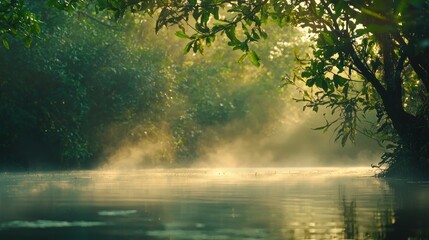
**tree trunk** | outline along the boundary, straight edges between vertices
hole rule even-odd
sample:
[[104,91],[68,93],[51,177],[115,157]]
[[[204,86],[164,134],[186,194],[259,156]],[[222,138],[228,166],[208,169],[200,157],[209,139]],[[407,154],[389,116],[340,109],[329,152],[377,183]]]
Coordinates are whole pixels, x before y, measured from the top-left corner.
[[[386,176],[413,178],[422,178],[427,179],[429,171],[429,129],[427,121],[427,116],[422,115],[414,116],[404,110],[402,106],[402,102],[395,101],[394,97],[383,99],[386,112],[392,121],[393,126],[397,132],[401,140],[397,148],[391,156],[393,156],[393,162],[389,163],[389,168]],[[393,163],[395,166],[391,167]]]
[[[428,136],[429,128],[424,116],[413,115],[405,111],[403,104],[403,96],[404,94],[403,85],[406,80],[403,77],[404,66],[407,56],[404,52],[395,53],[395,49],[393,41],[393,36],[389,33],[380,33],[375,35],[380,42],[380,46],[383,59],[383,81],[385,85],[386,94],[382,97],[386,112],[392,121],[392,123],[405,147],[410,150],[410,153],[420,154],[422,150],[428,141]],[[415,157],[411,159],[418,159],[419,155]],[[426,97],[424,97],[422,102],[426,101]],[[416,98],[415,101],[419,101]],[[421,75],[420,78],[422,80]]]

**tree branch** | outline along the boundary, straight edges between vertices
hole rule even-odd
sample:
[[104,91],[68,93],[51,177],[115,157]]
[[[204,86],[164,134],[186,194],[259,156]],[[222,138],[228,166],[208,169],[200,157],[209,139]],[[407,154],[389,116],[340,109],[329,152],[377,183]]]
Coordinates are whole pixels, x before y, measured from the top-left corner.
[[348,50],[352,58],[353,63],[357,68],[362,75],[367,81],[371,83],[371,84],[382,98],[383,99],[387,98],[386,93],[386,89],[382,86],[380,82],[376,77],[365,65],[358,56],[352,44],[350,43],[349,47],[348,45]]

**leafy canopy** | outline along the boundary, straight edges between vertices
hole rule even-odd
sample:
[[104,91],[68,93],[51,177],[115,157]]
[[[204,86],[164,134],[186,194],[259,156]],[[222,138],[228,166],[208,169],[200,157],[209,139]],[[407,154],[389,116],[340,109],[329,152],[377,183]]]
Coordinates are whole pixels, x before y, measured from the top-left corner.
[[[224,35],[229,39],[228,44],[235,50],[240,50],[244,53],[239,60],[249,59],[256,66],[260,66],[260,59],[256,52],[251,49],[251,43],[268,37],[262,26],[269,21],[274,21],[281,27],[289,24],[307,30],[314,43],[311,55],[298,59],[301,64],[300,73],[291,78],[285,77],[288,82],[301,87],[299,83],[304,82],[307,88],[301,88],[303,101],[316,112],[320,106],[332,107],[332,112],[339,116],[335,121],[328,121],[320,129],[327,129],[336,123],[337,140],[341,139],[343,145],[348,139],[353,140],[357,132],[365,132],[357,127],[367,111],[376,110],[379,139],[393,141],[399,146],[403,146],[418,159],[428,154],[429,144],[427,137],[429,133],[429,106],[428,102],[429,76],[429,2],[424,0],[286,0],[205,0],[167,1],[158,0],[148,1],[124,1],[106,0],[97,2],[99,9],[110,12],[115,19],[120,19],[127,10],[134,13],[140,12],[152,15],[157,14],[156,30],[174,25],[179,27],[176,36],[190,40],[184,49],[185,54],[190,51],[204,53],[204,46],[210,46],[217,36]],[[393,164],[387,157],[381,163]],[[418,160],[419,164],[428,160]]]
[[[210,46],[217,36],[223,34],[229,39],[228,44],[235,50],[240,50],[244,52],[239,62],[247,58],[256,66],[260,66],[260,59],[256,52],[251,49],[251,43],[268,37],[262,26],[269,21],[274,21],[281,27],[289,24],[306,29],[315,41],[312,55],[300,60],[302,68],[300,74],[288,79],[295,84],[301,80],[312,90],[303,89],[303,101],[316,112],[321,105],[329,106],[335,111],[339,111],[340,121],[338,136],[343,142],[354,137],[359,119],[358,111],[376,110],[379,122],[393,125],[402,139],[410,139],[408,132],[416,133],[407,126],[401,126],[406,119],[412,122],[418,117],[420,127],[427,127],[427,116],[423,116],[429,83],[428,49],[429,45],[428,27],[429,3],[423,0],[393,0],[389,1],[373,0],[290,0],[286,1],[270,0],[193,0],[171,1],[160,0],[138,1],[101,0],[96,2],[96,10],[109,12],[114,19],[121,19],[126,12],[157,15],[156,31],[174,25],[179,27],[176,36],[190,40],[184,49],[185,53],[190,51],[203,53],[205,46]],[[328,122],[325,129],[333,124]]]

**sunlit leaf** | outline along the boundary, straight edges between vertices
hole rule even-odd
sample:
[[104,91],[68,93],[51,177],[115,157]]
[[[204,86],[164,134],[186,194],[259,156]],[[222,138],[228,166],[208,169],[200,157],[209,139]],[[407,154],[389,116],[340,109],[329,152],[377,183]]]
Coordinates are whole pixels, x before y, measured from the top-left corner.
[[252,50],[251,50],[246,53],[249,58],[250,62],[254,65],[258,67],[260,66],[260,59],[258,55]]
[[176,36],[180,38],[189,39],[190,37],[182,30],[178,31],[175,33]]
[[183,52],[185,53],[183,54],[185,54],[189,53],[190,49],[191,49],[194,42],[195,41],[190,41],[190,42],[186,44],[186,45]]
[[245,59],[247,56],[246,52],[245,54],[244,54],[239,58],[238,63],[242,63]]

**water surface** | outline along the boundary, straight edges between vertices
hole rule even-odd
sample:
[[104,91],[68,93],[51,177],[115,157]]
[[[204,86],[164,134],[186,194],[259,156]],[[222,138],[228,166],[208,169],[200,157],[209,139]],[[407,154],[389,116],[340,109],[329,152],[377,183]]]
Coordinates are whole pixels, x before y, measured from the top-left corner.
[[366,168],[267,168],[263,169],[157,169],[133,171],[87,171],[32,173],[0,173],[0,239],[172,239],[176,240],[195,239],[238,240],[267,239],[271,240],[282,239],[429,239],[429,184],[424,182],[389,181],[372,177],[373,170]]

